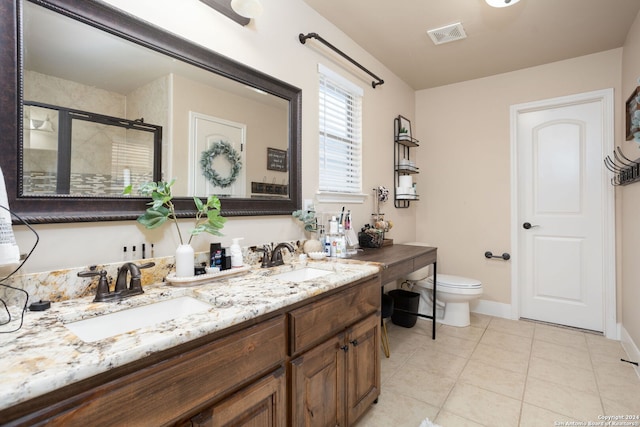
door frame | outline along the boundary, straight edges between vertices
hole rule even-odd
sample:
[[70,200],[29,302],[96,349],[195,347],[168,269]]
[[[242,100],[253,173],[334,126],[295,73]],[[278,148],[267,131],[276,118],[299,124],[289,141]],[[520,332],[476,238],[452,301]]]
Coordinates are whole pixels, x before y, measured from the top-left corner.
[[[602,104],[603,119],[603,140],[601,156],[603,159],[614,150],[614,90],[611,88],[566,96],[513,105],[510,108],[511,187],[511,249],[512,253],[511,284],[511,307],[513,319],[520,319],[520,299],[521,295],[519,283],[520,261],[519,255],[520,235],[520,214],[518,210],[518,163],[517,134],[518,116],[522,113],[597,101]],[[601,183],[603,190],[603,251],[604,255],[603,264],[603,313],[604,335],[611,339],[619,339],[619,329],[617,323],[616,281],[615,258],[615,194],[614,187],[610,182],[607,174],[603,172]]]

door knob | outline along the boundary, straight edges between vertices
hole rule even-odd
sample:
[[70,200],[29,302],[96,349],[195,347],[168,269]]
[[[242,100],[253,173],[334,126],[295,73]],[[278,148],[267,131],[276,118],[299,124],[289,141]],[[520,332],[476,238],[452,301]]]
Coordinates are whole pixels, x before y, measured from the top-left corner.
[[526,223],[523,223],[523,228],[525,229],[529,229],[534,227],[538,227],[540,225],[533,225],[528,222],[524,222]]

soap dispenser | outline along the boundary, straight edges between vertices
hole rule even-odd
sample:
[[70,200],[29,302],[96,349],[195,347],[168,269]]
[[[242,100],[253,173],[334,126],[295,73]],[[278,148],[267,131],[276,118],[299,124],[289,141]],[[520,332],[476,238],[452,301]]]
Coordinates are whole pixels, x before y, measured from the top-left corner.
[[241,248],[238,242],[244,238],[233,238],[232,240],[233,242],[230,248],[231,262],[231,268],[238,268],[243,266],[243,260]]

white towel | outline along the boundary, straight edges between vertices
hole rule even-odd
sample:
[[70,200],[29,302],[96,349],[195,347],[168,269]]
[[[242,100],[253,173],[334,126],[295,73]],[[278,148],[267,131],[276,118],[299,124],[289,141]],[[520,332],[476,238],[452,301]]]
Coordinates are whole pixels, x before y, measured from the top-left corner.
[[439,425],[435,424],[428,419],[430,418],[426,418],[426,419],[422,421],[419,427],[442,427]]
[[10,211],[8,211],[9,207],[4,177],[0,167],[0,205],[6,209],[0,208],[0,274],[10,273],[18,267],[20,258],[20,253],[19,248],[16,243],[14,234],[12,228]]

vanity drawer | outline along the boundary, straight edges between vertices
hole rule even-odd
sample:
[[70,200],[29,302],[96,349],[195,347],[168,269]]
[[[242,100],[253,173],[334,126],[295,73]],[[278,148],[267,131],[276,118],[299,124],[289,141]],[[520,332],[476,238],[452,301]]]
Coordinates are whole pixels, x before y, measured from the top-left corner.
[[49,415],[47,425],[81,425],[102,426],[125,425],[164,425],[182,418],[205,405],[224,397],[247,383],[273,370],[284,362],[286,350],[285,329],[285,317],[282,315],[165,361],[97,387],[64,402],[65,412]]
[[386,284],[392,281],[399,279],[403,277],[408,273],[414,271],[414,263],[413,259],[408,259],[403,261],[396,263],[383,270],[382,271],[382,284]]
[[291,341],[290,350],[291,355],[301,352],[326,339],[368,315],[380,310],[381,288],[379,279],[375,278],[320,300],[298,309],[289,312],[289,321]]

